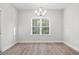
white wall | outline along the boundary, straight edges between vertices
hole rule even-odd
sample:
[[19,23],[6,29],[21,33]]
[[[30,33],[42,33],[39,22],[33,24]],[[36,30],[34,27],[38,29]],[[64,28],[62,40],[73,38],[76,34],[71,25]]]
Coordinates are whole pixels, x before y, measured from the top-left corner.
[[16,24],[17,16],[16,18],[17,13],[16,9],[11,6],[12,5],[6,4],[0,4],[0,10],[1,8],[3,12],[2,16],[3,14],[3,19],[1,21],[1,33],[2,31],[1,38],[1,50],[3,51],[10,47],[16,43],[16,41],[14,33],[14,26],[16,29]]
[[64,38],[65,42],[66,42],[72,46],[76,48],[79,48],[79,4],[72,4],[72,5],[66,8],[64,12]]
[[31,18],[36,17],[38,16],[35,16],[34,11],[30,10],[21,10],[20,12],[19,10],[18,16],[19,14],[18,18],[19,17],[18,21],[18,25],[17,28],[18,26],[17,31],[18,31],[17,34],[17,38],[19,42],[36,42],[39,41],[37,42],[43,41],[41,42],[47,41],[51,41],[49,42],[56,41],[63,41],[63,10],[51,10],[47,12],[48,14],[44,17],[49,17],[51,21],[51,35],[31,35]]
[[1,50],[1,9],[0,11],[0,52]]

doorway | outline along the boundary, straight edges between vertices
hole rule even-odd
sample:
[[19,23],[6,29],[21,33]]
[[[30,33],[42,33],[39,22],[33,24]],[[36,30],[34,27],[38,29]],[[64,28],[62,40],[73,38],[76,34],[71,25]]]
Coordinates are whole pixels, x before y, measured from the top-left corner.
[[1,27],[2,21],[1,21],[3,17],[2,18],[3,14],[2,9],[0,9],[0,55],[1,53],[1,48],[2,50],[1,45],[2,47],[1,42],[2,44],[1,39],[1,32],[2,34]]
[[0,11],[0,54],[1,52],[1,9]]

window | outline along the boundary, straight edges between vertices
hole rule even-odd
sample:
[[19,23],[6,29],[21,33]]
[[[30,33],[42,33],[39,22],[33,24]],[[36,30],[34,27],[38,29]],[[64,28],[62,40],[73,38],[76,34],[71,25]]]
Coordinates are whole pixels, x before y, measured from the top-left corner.
[[32,27],[31,31],[32,29],[31,33],[34,34],[50,34],[50,23],[48,18],[33,18],[32,21]]

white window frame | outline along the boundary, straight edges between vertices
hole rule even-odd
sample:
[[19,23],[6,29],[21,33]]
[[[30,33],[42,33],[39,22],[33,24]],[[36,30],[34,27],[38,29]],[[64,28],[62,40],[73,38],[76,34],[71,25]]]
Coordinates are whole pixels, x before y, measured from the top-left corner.
[[[51,35],[51,21],[49,17],[35,17],[31,18],[31,35]],[[36,18],[36,19],[40,19],[41,24],[40,25],[40,34],[33,34],[32,31],[32,26],[33,28],[32,24],[32,20]],[[49,20],[49,27],[48,25],[49,29],[49,34],[42,34],[42,23],[41,19],[42,19],[45,18]]]

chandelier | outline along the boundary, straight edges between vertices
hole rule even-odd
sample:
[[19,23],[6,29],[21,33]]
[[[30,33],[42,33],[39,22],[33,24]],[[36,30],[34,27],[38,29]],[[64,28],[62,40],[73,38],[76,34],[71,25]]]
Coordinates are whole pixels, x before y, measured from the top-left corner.
[[47,12],[48,11],[42,8],[37,8],[39,9],[35,10],[35,14],[38,16],[44,16]]

